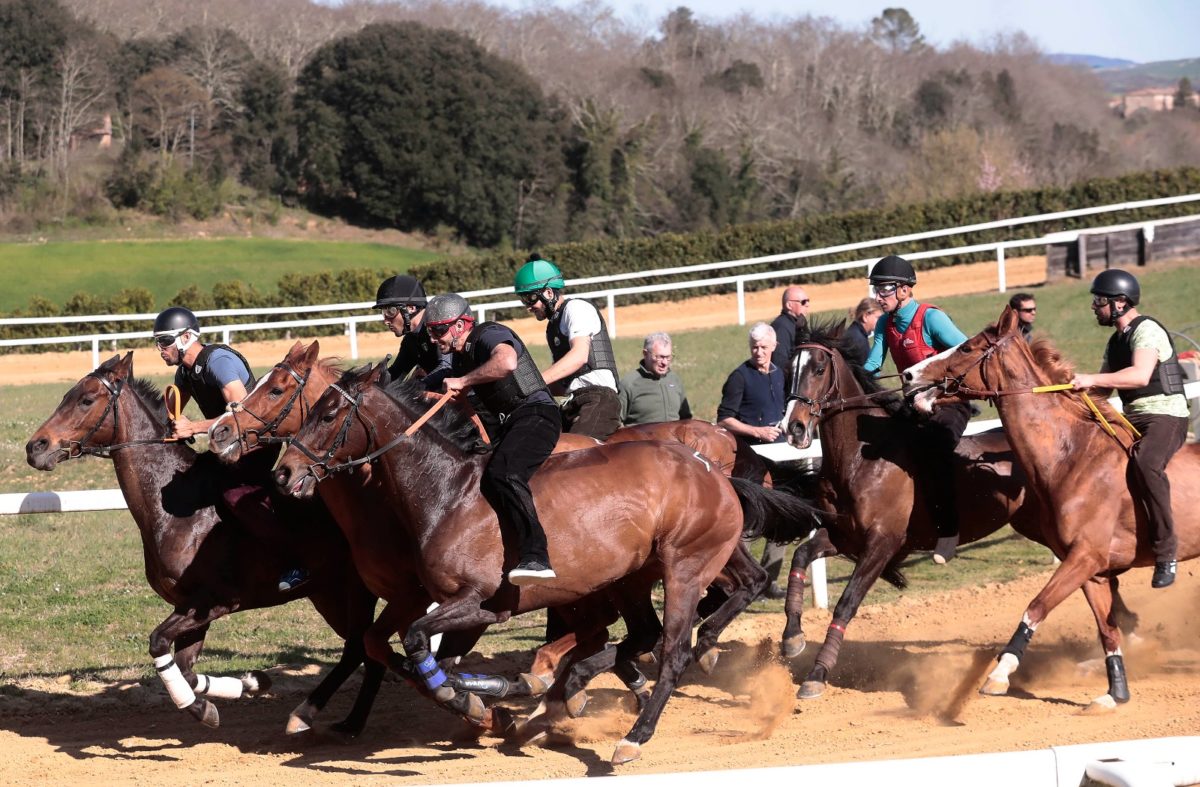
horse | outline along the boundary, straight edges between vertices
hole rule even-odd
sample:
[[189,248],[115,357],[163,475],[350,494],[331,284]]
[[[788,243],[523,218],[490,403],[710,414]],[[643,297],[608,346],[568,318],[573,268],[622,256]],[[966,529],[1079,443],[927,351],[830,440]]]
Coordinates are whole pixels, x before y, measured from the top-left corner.
[[478,488],[485,458],[473,452],[474,433],[458,413],[446,407],[425,428],[417,428],[430,406],[418,384],[382,387],[383,366],[348,372],[319,399],[276,466],[276,484],[298,497],[310,496],[320,479],[371,461],[419,552],[419,578],[440,606],[411,624],[402,641],[405,652],[441,706],[476,724],[483,716],[482,703],[473,694],[454,688],[429,652],[429,635],[504,621],[518,613],[585,602],[601,593],[613,601],[627,622],[630,635],[615,647],[605,647],[604,626],[574,624],[578,644],[536,712],[519,729],[520,743],[545,733],[552,721],[572,712],[565,699],[580,693],[595,674],[613,667],[622,677],[635,668],[634,659],[654,647],[660,631],[649,589],[660,579],[664,584],[661,670],[654,689],[612,757],[614,766],[639,758],[680,675],[697,653],[713,648],[721,625],[750,603],[749,593],[734,593],[719,612],[701,625],[695,651],[688,644],[700,594],[726,565],[745,532],[755,534],[771,520],[788,515],[809,520],[815,512],[797,499],[736,479],[731,483],[711,461],[680,444],[638,441],[552,455],[531,482],[559,578],[545,585],[517,588],[504,579],[506,567],[516,564],[517,550],[510,533],[502,532],[495,513]]
[[[900,589],[906,584],[898,565],[911,551],[933,549],[937,538],[918,479],[922,474],[911,419],[899,413],[904,403],[873,380],[860,365],[846,358],[854,349],[843,337],[843,322],[814,326],[809,338],[796,346],[785,426],[789,442],[800,449],[809,447],[819,423],[822,460],[813,503],[838,518],[796,549],[789,575],[783,654],[790,659],[800,654],[805,645],[801,624],[805,571],[813,559],[841,554],[856,561],[851,577],[838,601],[822,647],[797,696],[806,700],[821,696],[837,661],[846,630],[867,593],[881,575]],[[957,450],[957,474],[962,543],[977,541],[1011,522],[1016,532],[1040,542],[1041,515],[1035,499],[1026,494],[1025,482],[1003,433],[991,432],[962,438]]]
[[[980,690],[985,695],[1004,695],[1036,628],[1073,590],[1082,589],[1095,618],[1106,664],[1109,692],[1092,700],[1089,710],[1108,711],[1130,699],[1114,605],[1119,576],[1133,567],[1153,565],[1155,558],[1145,514],[1129,493],[1125,473],[1133,435],[1123,428],[1104,429],[1100,420],[1116,422],[1116,413],[1106,401],[1094,402],[1094,412],[1082,394],[1067,390],[1044,392],[1033,390],[1042,386],[1068,383],[1074,371],[1048,339],[1041,338],[1029,344],[1021,336],[1016,311],[1006,306],[997,323],[958,346],[906,370],[903,382],[919,409],[930,410],[940,401],[987,398],[994,402],[1028,484],[1045,511],[1042,539],[1061,561],[1048,582],[1027,607],[1018,628]],[[1200,447],[1193,443],[1181,449],[1169,463],[1179,560],[1188,560],[1200,554]]]
[[[208,698],[232,699],[264,691],[271,685],[267,675],[257,670],[242,678],[208,676],[193,671],[211,622],[229,613],[287,603],[306,597],[345,642],[338,663],[290,717],[286,729],[290,735],[307,730],[305,718],[317,713],[364,660],[362,634],[370,623],[376,600],[353,569],[345,542],[332,526],[309,527],[312,507],[296,506],[296,538],[309,540],[313,559],[311,580],[293,591],[281,592],[276,585],[283,565],[260,547],[238,522],[229,520],[219,499],[237,477],[208,454],[200,454],[181,442],[164,439],[169,430],[165,404],[151,382],[132,377],[132,353],[114,357],[78,381],[25,445],[29,465],[50,472],[61,461],[88,456],[110,457],[130,512],[142,536],[146,577],[152,589],[174,610],[150,635],[150,654],[173,702],[208,727],[219,727],[219,711]],[[383,677],[384,666],[368,662],[359,694],[348,716],[333,728],[351,737],[362,731]]]

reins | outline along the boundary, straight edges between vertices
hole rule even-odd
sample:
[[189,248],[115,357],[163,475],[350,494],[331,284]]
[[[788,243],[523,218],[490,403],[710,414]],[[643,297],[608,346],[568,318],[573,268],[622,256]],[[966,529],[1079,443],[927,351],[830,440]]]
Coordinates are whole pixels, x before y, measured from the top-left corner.
[[[109,400],[99,419],[81,439],[67,442],[66,455],[63,461],[90,456],[109,458],[113,452],[129,447],[148,445],[160,445],[178,441],[182,438],[167,437],[139,439],[105,446],[89,445],[88,441],[97,433],[107,420],[110,412],[113,416],[113,433],[115,437],[119,419],[119,411],[117,401],[125,386],[123,382],[112,383],[96,370],[85,376],[96,378],[109,393]],[[176,386],[170,384],[164,392],[164,400],[170,409],[169,393],[173,390],[175,394],[174,405],[175,415],[178,419],[179,407],[179,392]],[[188,442],[194,442],[194,437],[183,438]]]
[[242,412],[257,420],[262,426],[243,430],[241,425],[236,417],[232,419],[237,429],[238,441],[243,451],[251,449],[248,440],[252,434],[256,439],[256,444],[269,445],[287,442],[287,438],[278,436],[274,433],[291,412],[298,399],[300,403],[300,414],[302,421],[305,416],[306,404],[303,395],[309,377],[299,375],[293,367],[285,361],[275,365],[274,369],[281,369],[287,372],[296,383],[296,388],[275,417],[269,421],[244,406],[242,402],[230,403],[229,408],[231,413]]
[[[874,398],[902,392],[903,388],[888,389],[846,397],[833,398],[835,392],[841,389],[837,365],[833,363],[832,381],[824,395],[816,400],[797,394],[801,370],[797,367],[793,369],[788,401],[797,401],[808,406],[811,415],[817,419],[827,410],[841,410],[862,404],[874,404]],[[807,343],[797,346],[797,352],[805,349],[818,350],[833,358],[835,350],[820,344]],[[900,375],[887,375],[887,377],[897,377]]]

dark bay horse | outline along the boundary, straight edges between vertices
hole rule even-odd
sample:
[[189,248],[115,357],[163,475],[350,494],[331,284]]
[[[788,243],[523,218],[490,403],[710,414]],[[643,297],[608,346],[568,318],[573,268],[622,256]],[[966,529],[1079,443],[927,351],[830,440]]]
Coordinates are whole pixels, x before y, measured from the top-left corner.
[[[904,587],[898,564],[912,551],[934,549],[937,535],[926,508],[919,478],[922,473],[911,420],[895,412],[903,405],[898,397],[883,390],[859,365],[846,359],[853,346],[842,343],[843,324],[815,326],[809,340],[798,345],[793,360],[792,388],[785,424],[790,444],[807,449],[819,423],[822,458],[815,503],[838,518],[799,547],[794,554],[785,609],[784,656],[795,657],[804,647],[801,619],[805,571],[812,560],[841,553],[856,562],[850,578],[834,609],[833,618],[812,669],[798,691],[801,698],[820,697],[837,660],[846,630],[867,593],[881,575],[899,587]],[[969,543],[991,534],[1008,523],[1025,536],[1040,541],[1039,514],[1036,503],[1024,493],[1024,481],[1003,434],[987,433],[963,438],[958,447],[957,477],[962,543]]]
[[[665,584],[660,677],[633,727],[613,752],[614,765],[638,758],[680,676],[695,656],[689,638],[700,595],[726,564],[745,531],[752,534],[773,516],[811,519],[812,510],[794,498],[740,481],[730,483],[713,463],[680,444],[632,442],[553,455],[531,482],[559,578],[545,585],[517,588],[506,581],[504,571],[518,559],[511,533],[502,532],[493,509],[478,490],[485,457],[471,452],[475,440],[461,416],[446,407],[425,427],[405,433],[429,407],[419,386],[380,387],[383,367],[347,373],[320,398],[276,468],[277,483],[297,496],[311,495],[319,479],[368,461],[386,485],[388,496],[419,551],[419,579],[441,606],[411,624],[404,638],[404,650],[442,706],[477,724],[484,708],[475,695],[454,688],[429,653],[429,635],[504,621],[512,615],[547,607],[564,607],[604,594],[624,616],[631,635],[615,647],[605,647],[604,626],[571,620],[579,645],[523,732],[526,740],[569,711],[563,699],[580,693],[594,674],[613,667],[620,674],[657,643],[659,628],[649,589],[660,579]],[[729,619],[749,603],[748,594],[735,594],[724,608],[701,626],[695,651],[712,647],[719,629],[713,618]]]
[[[240,678],[207,676],[193,672],[211,622],[232,612],[276,605],[306,597],[346,643],[337,664],[288,720],[290,734],[308,727],[297,715],[305,707],[311,716],[364,661],[362,634],[370,623],[376,601],[354,571],[345,542],[332,526],[309,526],[297,520],[297,539],[309,539],[311,559],[312,579],[293,592],[281,593],[276,585],[283,565],[249,536],[239,523],[225,520],[220,505],[221,491],[232,483],[231,472],[207,454],[200,454],[183,443],[162,440],[169,430],[163,398],[148,381],[132,378],[132,352],[115,356],[73,385],[49,419],[32,436],[26,446],[28,464],[40,470],[52,471],[59,461],[88,455],[111,456],[120,486],[143,540],[146,578],[155,592],[175,609],[150,635],[150,652],[174,703],[211,728],[219,725],[218,710],[207,698],[233,698],[267,689],[269,681],[263,672]],[[336,728],[351,735],[362,731],[385,669],[370,662],[354,708]]]
[[[1110,709],[1130,698],[1121,650],[1122,638],[1113,610],[1118,576],[1133,567],[1154,565],[1148,522],[1127,489],[1126,467],[1133,436],[1118,423],[1113,433],[1106,431],[1078,392],[1067,391],[1035,393],[1033,387],[1068,383],[1073,371],[1047,339],[1028,344],[1021,336],[1016,312],[1007,306],[996,325],[988,328],[963,344],[907,370],[903,378],[918,407],[929,410],[941,398],[985,398],[994,401],[1028,485],[1046,512],[1043,540],[1062,561],[1047,584],[1026,608],[1022,621],[981,690],[983,694],[1003,695],[1033,633],[1051,611],[1076,589],[1082,589],[1096,620],[1108,672],[1108,692],[1092,701],[1093,709]],[[1200,556],[1200,444],[1184,445],[1168,466],[1180,561]],[[1105,400],[1094,402],[1107,421],[1117,424],[1116,414]]]

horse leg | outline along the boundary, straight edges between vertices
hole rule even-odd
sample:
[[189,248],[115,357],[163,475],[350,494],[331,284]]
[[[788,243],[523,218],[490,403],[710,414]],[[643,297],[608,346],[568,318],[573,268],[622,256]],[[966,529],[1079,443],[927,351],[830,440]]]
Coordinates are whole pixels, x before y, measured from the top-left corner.
[[1110,579],[1110,586],[1112,594],[1112,605],[1111,622],[1118,627],[1124,636],[1130,640],[1131,647],[1141,639],[1136,633],[1139,616],[1128,607],[1119,591],[1119,578],[1113,575]]
[[799,545],[794,552],[788,576],[787,593],[784,606],[785,624],[781,644],[781,654],[786,659],[791,659],[801,655],[806,645],[802,628],[802,617],[808,568],[814,560],[836,555],[837,551],[830,541],[825,528],[819,528],[812,538]]
[[980,690],[981,695],[1001,696],[1007,693],[1010,683],[1009,677],[1017,668],[1027,646],[1038,626],[1054,608],[1099,571],[1104,561],[1095,551],[1083,546],[1073,548],[1054,572],[1049,581],[1025,610],[1021,622],[1009,642],[998,656],[997,665],[989,674]]
[[[205,631],[210,623],[228,612],[228,607],[208,607],[202,616],[195,608],[184,612],[177,610],[170,615],[151,633],[149,651],[159,675],[176,707],[187,711],[204,725],[213,728],[219,727],[219,714],[215,706],[206,699],[195,695],[199,676],[192,673],[190,679],[184,675],[172,654],[172,645],[187,635]],[[194,662],[203,639],[201,635],[185,641],[185,656]],[[237,681],[240,687],[240,681],[231,678],[223,680]]]
[[767,583],[767,572],[751,555],[743,542],[739,542],[722,571],[734,584],[725,602],[700,625],[694,650],[694,656],[703,671],[707,674],[711,673],[717,662],[719,654],[716,645],[720,635],[730,622],[756,599]]
[[665,562],[664,588],[665,592],[662,655],[659,677],[651,694],[632,728],[618,744],[610,760],[614,766],[637,759],[640,755],[640,748],[653,734],[662,712],[681,675],[692,660],[693,656],[690,640],[691,625],[702,588],[697,584],[695,575],[683,576],[684,571],[668,558]]
[[1096,619],[1100,641],[1105,655],[1105,663],[1108,682],[1108,693],[1093,699],[1087,710],[1092,712],[1113,710],[1119,703],[1129,702],[1130,697],[1121,648],[1121,631],[1114,621],[1113,608],[1113,589],[1109,579],[1101,577],[1093,577],[1083,585],[1083,591]]
[[875,538],[868,543],[864,554],[857,563],[846,586],[837,603],[824,641],[816,657],[813,667],[799,689],[797,696],[802,699],[815,699],[823,694],[830,673],[836,665],[847,627],[854,617],[864,598],[888,564],[899,551],[899,544],[893,538]]
[[257,694],[267,691],[271,685],[271,680],[265,672],[254,670],[239,678],[224,676],[212,676],[193,672],[193,667],[201,653],[209,625],[205,625],[181,635],[174,642],[174,660],[184,677],[193,688],[197,696],[226,699],[238,699],[244,694]]
[[567,715],[577,717],[581,715],[588,700],[585,690],[587,681],[600,672],[612,667],[615,660],[615,648],[605,646],[607,638],[607,624],[597,625],[593,620],[584,620],[582,626],[575,624],[574,637],[578,644],[566,657],[563,670],[549,687],[538,706],[518,727],[512,741],[522,746],[544,738],[555,722]]

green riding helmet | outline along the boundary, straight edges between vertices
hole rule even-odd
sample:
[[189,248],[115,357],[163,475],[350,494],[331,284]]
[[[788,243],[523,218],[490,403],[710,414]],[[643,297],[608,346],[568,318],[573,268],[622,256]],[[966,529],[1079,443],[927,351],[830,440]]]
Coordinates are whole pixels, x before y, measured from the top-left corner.
[[514,289],[516,293],[539,292],[545,288],[560,289],[564,288],[564,280],[560,269],[552,262],[538,257],[527,262],[516,272],[514,279]]

